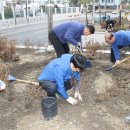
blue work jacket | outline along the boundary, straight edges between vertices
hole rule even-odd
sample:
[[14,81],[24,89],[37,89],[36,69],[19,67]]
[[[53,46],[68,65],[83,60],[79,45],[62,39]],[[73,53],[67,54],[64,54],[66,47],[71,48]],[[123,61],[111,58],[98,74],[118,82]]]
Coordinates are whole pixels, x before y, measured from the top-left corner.
[[44,67],[42,71],[38,77],[38,81],[42,81],[46,80],[51,81],[56,83],[56,87],[58,88],[56,88],[59,94],[65,99],[69,98],[68,97],[68,95],[66,91],[65,92],[64,81],[70,80],[68,79],[74,78],[79,81],[80,81],[80,76],[78,72],[72,72],[72,70],[70,66],[70,60],[72,56],[71,54],[64,54],[60,57],[62,58],[57,58],[53,60]]
[[73,22],[68,22],[61,24],[57,26],[53,29],[55,33],[59,39],[63,44],[67,44],[67,42],[72,43],[70,44],[77,45],[79,41],[80,43],[81,41],[81,37],[83,34],[83,30],[84,32],[85,25],[82,24],[82,23],[75,21],[71,21]]
[[115,40],[112,44],[111,46],[113,50],[114,55],[116,60],[119,60],[120,59],[120,55],[119,51],[118,46],[127,47],[125,46],[130,46],[130,31],[126,31],[123,30],[119,31],[115,33],[114,34]]

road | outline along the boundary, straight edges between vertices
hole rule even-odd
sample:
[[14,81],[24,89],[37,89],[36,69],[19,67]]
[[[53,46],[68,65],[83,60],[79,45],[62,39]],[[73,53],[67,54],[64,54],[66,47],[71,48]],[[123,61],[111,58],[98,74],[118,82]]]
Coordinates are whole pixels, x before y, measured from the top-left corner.
[[[36,45],[44,45],[48,43],[48,24],[46,20],[41,23],[30,24],[22,26],[9,28],[4,29],[0,29],[0,36],[4,36],[11,40],[15,40],[18,45],[29,45],[27,44]],[[72,20],[68,17],[63,17],[59,19],[54,18],[56,19],[53,20],[53,26],[55,26],[59,24],[64,22]],[[74,19],[73,17],[73,20],[77,18],[76,16]],[[78,17],[82,17],[84,16],[80,16]]]
[[[0,36],[4,36],[8,38],[8,39],[15,40],[17,45],[31,45],[29,44],[37,46],[39,45],[41,46],[47,44],[48,44],[48,25],[46,20],[41,23],[30,24],[22,26],[15,27],[3,29],[0,29]],[[85,19],[85,17],[86,16],[82,15],[78,17],[71,18],[67,17],[65,15],[63,16],[55,17],[55,19],[53,21],[53,26],[55,26],[66,21],[68,21],[76,19],[81,19],[81,18]],[[101,42],[102,36],[97,35],[97,40]]]
[[[8,38],[8,39],[15,40],[17,42],[19,42],[17,43],[21,45],[23,44],[27,44],[27,42],[34,44],[44,44],[48,42],[48,26],[47,22],[42,22],[44,23],[40,23],[29,25],[27,25],[23,27],[19,27],[7,29],[1,30],[0,31],[1,36],[4,36]],[[66,21],[68,20],[62,20],[54,22],[54,26],[62,22]]]

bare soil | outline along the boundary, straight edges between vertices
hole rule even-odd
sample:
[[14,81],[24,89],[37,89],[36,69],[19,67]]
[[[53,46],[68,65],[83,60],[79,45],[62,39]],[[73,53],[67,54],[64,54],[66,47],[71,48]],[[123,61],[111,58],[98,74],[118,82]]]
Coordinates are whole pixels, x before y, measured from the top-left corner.
[[[124,123],[124,117],[130,114],[130,65],[125,63],[122,64],[114,68],[110,71],[105,71],[106,66],[109,62],[109,55],[105,54],[96,54],[95,58],[92,62],[92,67],[88,69],[81,74],[81,93],[83,101],[74,106],[71,105],[64,100],[57,97],[58,109],[58,115],[52,119],[48,121],[44,120],[42,113],[41,106],[41,99],[45,97],[46,93],[38,86],[17,82],[13,82],[8,85],[7,86],[6,92],[0,93],[0,129],[3,130],[130,130],[130,124]],[[12,68],[10,74],[17,78],[32,81],[37,81],[36,79],[43,67],[52,59],[56,57],[54,53],[52,52],[36,53],[36,50],[16,50],[20,57],[20,62],[10,62]],[[73,95],[74,91],[70,89],[70,93]]]

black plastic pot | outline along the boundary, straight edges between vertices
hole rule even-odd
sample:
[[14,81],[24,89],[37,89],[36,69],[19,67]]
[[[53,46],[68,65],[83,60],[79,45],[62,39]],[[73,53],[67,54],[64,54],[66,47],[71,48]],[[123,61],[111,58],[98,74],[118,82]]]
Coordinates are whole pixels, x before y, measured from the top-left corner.
[[42,100],[41,105],[42,109],[42,113],[44,117],[44,119],[48,120],[57,115],[57,102],[55,97],[47,97],[43,99]]

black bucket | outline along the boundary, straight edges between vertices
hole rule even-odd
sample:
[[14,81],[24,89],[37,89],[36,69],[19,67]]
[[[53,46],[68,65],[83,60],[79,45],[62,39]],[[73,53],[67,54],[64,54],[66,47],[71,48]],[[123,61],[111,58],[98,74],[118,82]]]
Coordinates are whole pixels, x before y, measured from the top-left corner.
[[42,109],[42,113],[45,119],[48,120],[57,115],[57,102],[55,97],[47,97],[43,99],[42,100],[41,105]]

